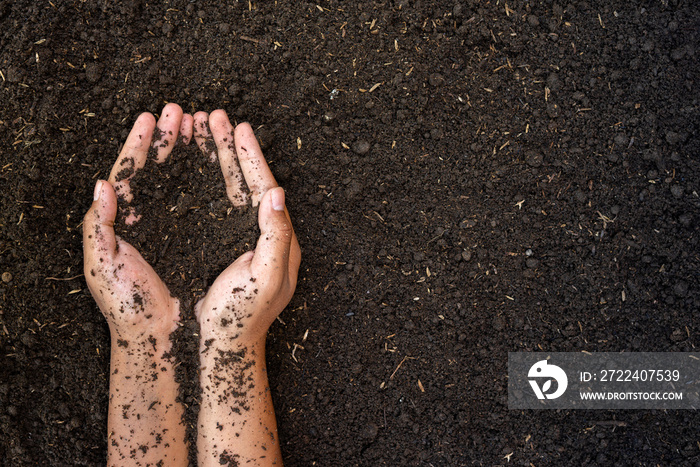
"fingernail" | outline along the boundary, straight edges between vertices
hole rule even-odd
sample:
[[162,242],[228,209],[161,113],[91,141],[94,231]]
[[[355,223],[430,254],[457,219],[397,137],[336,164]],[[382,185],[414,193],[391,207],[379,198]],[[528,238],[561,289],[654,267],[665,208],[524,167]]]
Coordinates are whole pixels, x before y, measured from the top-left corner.
[[98,200],[101,194],[102,189],[102,185],[103,181],[99,179],[95,186],[93,199],[94,201]]
[[276,187],[278,188],[273,189],[271,193],[272,203],[274,211],[284,211],[284,204],[285,200],[284,191],[282,188]]

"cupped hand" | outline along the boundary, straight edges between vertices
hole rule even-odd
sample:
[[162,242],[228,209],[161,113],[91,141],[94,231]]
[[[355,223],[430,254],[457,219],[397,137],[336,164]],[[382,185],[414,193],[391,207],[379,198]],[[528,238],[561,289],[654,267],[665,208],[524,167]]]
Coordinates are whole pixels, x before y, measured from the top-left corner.
[[[179,304],[153,269],[143,258],[135,248],[116,235],[113,228],[117,212],[118,198],[129,203],[133,197],[129,184],[135,173],[144,166],[152,147],[158,162],[165,161],[179,138],[186,144],[191,139],[193,118],[183,113],[180,107],[175,104],[169,104],[164,107],[157,125],[154,116],[146,112],[138,118],[112,170],[108,181],[101,180],[95,185],[94,200],[84,220],[83,234],[84,246],[84,270],[89,289],[108,322],[113,337],[127,342],[131,338],[140,338],[146,335],[168,336],[176,327],[179,316]],[[140,220],[133,213],[125,212],[126,223],[131,224]]]
[[203,152],[211,158],[218,158],[224,176],[228,198],[234,206],[241,206],[249,203],[259,207],[258,218],[261,234],[254,251],[245,253],[220,274],[204,297],[196,306],[196,314],[201,327],[202,346],[207,346],[209,339],[257,343],[264,339],[270,325],[289,302],[295,289],[301,256],[299,245],[286,208],[284,191],[277,184],[265,160],[259,145],[249,124],[245,123],[239,125],[234,129],[223,110],[216,110],[211,115],[201,112],[194,115],[194,137]]

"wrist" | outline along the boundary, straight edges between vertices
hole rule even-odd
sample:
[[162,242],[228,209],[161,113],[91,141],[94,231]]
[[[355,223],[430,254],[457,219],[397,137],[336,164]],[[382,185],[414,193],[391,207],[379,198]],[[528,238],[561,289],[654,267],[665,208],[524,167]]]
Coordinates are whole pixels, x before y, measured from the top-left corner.
[[119,330],[112,329],[110,325],[111,342],[112,340],[111,349],[112,355],[138,356],[149,359],[162,361],[164,355],[170,352],[172,348],[172,343],[170,339],[170,334],[158,333],[147,331],[143,331],[136,333],[130,333]]
[[121,341],[141,343],[155,340],[158,345],[168,341],[171,333],[177,329],[179,318],[179,302],[173,299],[161,305],[141,308],[129,308],[121,307],[115,312],[103,313],[107,318],[111,336],[114,342]]
[[262,338],[238,337],[234,339],[223,337],[206,337],[206,333],[202,333],[200,344],[200,358],[211,362],[222,358],[226,359],[230,358],[239,359],[244,359],[255,364],[265,361],[265,350],[266,340],[264,335]]

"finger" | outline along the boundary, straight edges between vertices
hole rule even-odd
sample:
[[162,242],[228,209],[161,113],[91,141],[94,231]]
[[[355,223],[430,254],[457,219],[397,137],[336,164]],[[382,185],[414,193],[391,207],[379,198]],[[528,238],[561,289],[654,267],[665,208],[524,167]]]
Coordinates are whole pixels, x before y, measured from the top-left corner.
[[235,133],[236,153],[238,156],[239,163],[247,185],[251,191],[252,205],[257,206],[263,196],[268,190],[277,186],[277,184],[266,162],[261,149],[251,127],[248,123],[243,123],[236,126]]
[[180,140],[184,145],[188,145],[191,140],[193,133],[193,117],[189,114],[184,114],[181,123],[179,131],[180,136]]
[[84,261],[87,274],[95,275],[93,268],[113,257],[116,252],[116,238],[113,227],[117,209],[117,200],[115,192],[111,184],[107,181],[99,180],[96,184],[94,191],[93,203],[84,220],[83,229]]
[[161,163],[166,160],[176,143],[183,116],[183,112],[179,105],[173,103],[169,103],[163,108],[154,133],[152,144],[153,149],[156,151],[156,162]]
[[281,285],[289,271],[289,263],[290,249],[294,233],[291,223],[285,211],[284,198],[284,189],[278,187],[270,190],[263,196],[258,214],[261,233],[256,246],[254,256],[251,263],[251,268],[256,275],[264,277],[274,283]]
[[209,126],[209,115],[205,112],[197,112],[194,116],[194,121],[193,128],[195,141],[204,155],[208,156],[211,162],[216,161],[217,157],[216,145],[214,143]]
[[129,135],[123,148],[112,169],[108,180],[113,186],[118,196],[129,202],[132,200],[132,194],[130,188],[129,183],[136,171],[144,166],[146,161],[156,123],[152,114],[148,113],[143,113],[137,119]]
[[249,199],[249,190],[242,173],[241,169],[235,149],[234,134],[234,130],[226,114],[223,110],[215,110],[209,117],[209,126],[217,149],[220,165],[224,176],[228,198],[234,206],[242,206],[247,204]]

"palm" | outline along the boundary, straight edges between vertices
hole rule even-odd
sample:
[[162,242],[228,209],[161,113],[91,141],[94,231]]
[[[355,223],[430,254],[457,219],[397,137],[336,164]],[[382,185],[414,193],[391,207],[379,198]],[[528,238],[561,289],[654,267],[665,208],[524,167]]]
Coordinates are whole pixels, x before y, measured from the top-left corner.
[[[163,110],[163,115],[157,126],[162,139],[151,141],[156,123],[152,115],[144,114],[139,117],[112,169],[108,182],[101,182],[95,190],[100,196],[86,216],[84,227],[84,263],[88,286],[116,337],[123,339],[148,335],[167,335],[174,330],[179,319],[178,301],[172,297],[164,283],[136,249],[115,235],[113,226],[117,212],[117,196],[129,203],[133,198],[129,183],[134,174],[145,165],[149,150],[154,147],[158,162],[166,161],[179,133],[188,142],[192,134],[192,116],[184,115],[177,105],[168,105]],[[127,178],[118,175],[127,165],[134,169]],[[126,224],[132,224],[138,221],[137,217],[127,211]]]
[[150,331],[155,334],[170,333],[175,328],[178,316],[171,311],[177,308],[166,286],[151,267],[133,246],[118,239],[119,248],[114,256],[105,254],[91,264],[86,264],[86,270],[90,271],[88,278],[88,285],[111,328],[118,331],[120,338],[124,338],[123,334],[128,333],[137,337]]
[[[232,331],[238,337],[247,340],[257,338],[264,334],[274,317],[270,318],[261,303],[269,302],[257,278],[251,271],[251,260],[254,254],[250,252],[240,257],[225,270],[219,276],[212,285],[206,295],[197,305],[197,314],[201,325],[207,332],[220,337],[225,336],[231,337]],[[207,310],[205,318],[202,314],[202,310]]]

